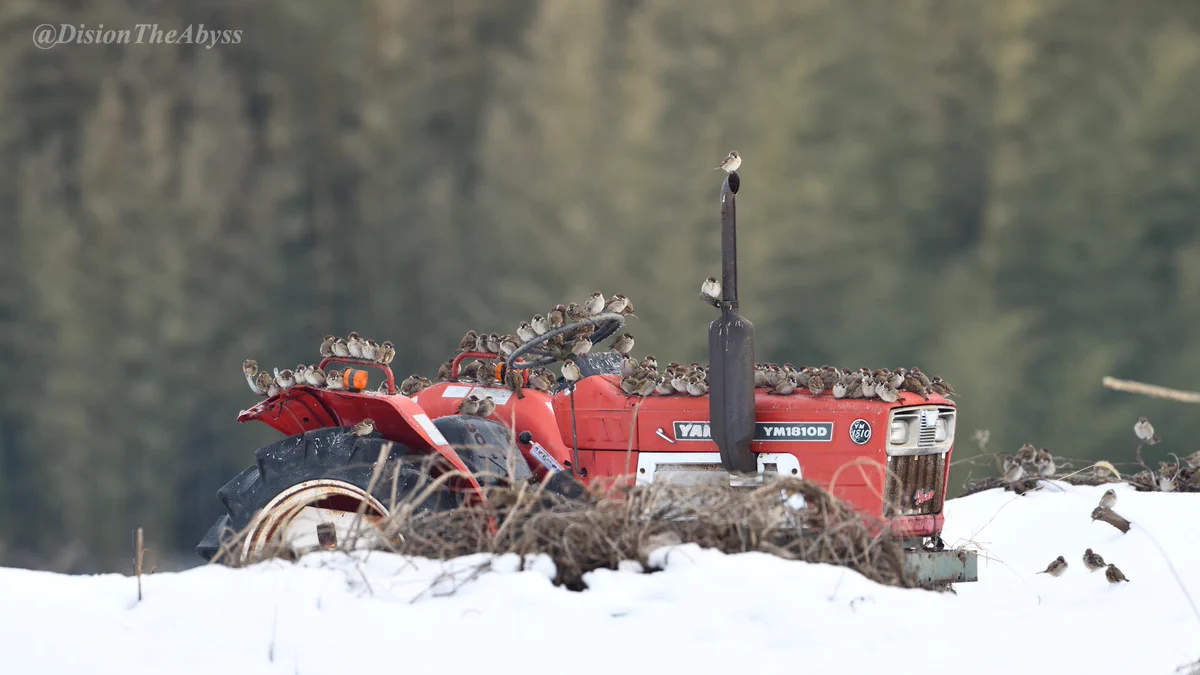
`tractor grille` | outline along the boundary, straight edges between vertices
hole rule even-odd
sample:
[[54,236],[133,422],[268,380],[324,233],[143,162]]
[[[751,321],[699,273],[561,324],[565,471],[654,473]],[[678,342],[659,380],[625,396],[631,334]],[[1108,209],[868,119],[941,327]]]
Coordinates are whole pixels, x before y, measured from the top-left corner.
[[936,423],[939,412],[935,409],[925,409],[920,412],[918,419],[919,424],[918,431],[918,447],[926,448],[935,445]]
[[884,517],[936,514],[941,511],[943,503],[943,478],[945,470],[946,453],[936,454],[893,456],[888,459],[888,478],[885,494]]

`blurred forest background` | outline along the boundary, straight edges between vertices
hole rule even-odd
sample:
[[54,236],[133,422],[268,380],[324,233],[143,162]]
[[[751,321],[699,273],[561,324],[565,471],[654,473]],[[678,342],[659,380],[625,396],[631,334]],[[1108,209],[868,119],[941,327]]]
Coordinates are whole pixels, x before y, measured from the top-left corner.
[[[396,372],[433,374],[468,328],[510,332],[520,319],[599,289],[635,298],[637,353],[703,361],[712,309],[696,299],[700,280],[719,271],[717,162],[732,148],[745,157],[739,206],[743,311],[757,326],[759,360],[911,367],[947,377],[961,393],[957,457],[978,453],[971,431],[990,429],[989,450],[1011,452],[1026,440],[1068,457],[1131,460],[1135,417],[1148,414],[1165,440],[1146,459],[1196,450],[1200,419],[1194,407],[1105,391],[1103,374],[1195,389],[1200,361],[1200,4],[1192,0],[369,0],[349,4],[316,0],[97,0],[90,2],[15,0],[0,5],[0,366],[7,384],[0,399],[0,563],[75,571],[130,570],[133,528],[143,526],[162,567],[200,563],[190,551],[220,511],[214,492],[275,436],[265,425],[238,425],[234,416],[256,401],[238,370],[247,356],[279,368],[315,361],[321,336],[353,330],[397,342]],[[43,22],[241,29],[240,45],[63,45],[43,52],[31,42],[32,27]]]

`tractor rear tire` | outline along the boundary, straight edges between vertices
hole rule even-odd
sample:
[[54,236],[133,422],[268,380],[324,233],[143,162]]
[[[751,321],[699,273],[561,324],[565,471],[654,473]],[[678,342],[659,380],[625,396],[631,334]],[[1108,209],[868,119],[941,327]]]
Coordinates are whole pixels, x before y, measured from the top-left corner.
[[[365,495],[386,439],[375,437],[360,438],[349,434],[346,426],[319,429],[286,438],[258,449],[255,454],[256,464],[247,468],[217,491],[217,496],[227,511],[214,524],[195,550],[204,560],[211,560],[232,537],[248,528],[261,510],[282,494],[310,481],[329,480],[353,486]],[[394,443],[385,464],[369,494],[387,509],[391,505],[394,481],[396,503],[419,494],[430,481],[427,470],[423,470],[422,461],[427,455],[414,453],[404,445]],[[415,508],[416,512],[453,509],[461,502],[461,496],[446,490],[436,490]]]
[[[453,415],[433,419],[434,424],[484,488],[514,484],[529,480],[532,474],[523,456],[516,450],[507,427],[500,422],[476,416]],[[510,473],[510,462],[514,470]]]

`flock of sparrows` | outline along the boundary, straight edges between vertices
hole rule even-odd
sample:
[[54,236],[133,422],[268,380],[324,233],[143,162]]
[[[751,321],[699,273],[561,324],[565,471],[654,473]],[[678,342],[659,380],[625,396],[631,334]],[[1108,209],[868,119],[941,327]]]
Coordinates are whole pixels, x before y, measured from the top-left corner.
[[620,387],[627,396],[638,396],[686,394],[693,396],[702,396],[708,393],[708,366],[694,362],[688,365],[684,365],[671,361],[660,375],[658,371],[658,363],[653,355],[649,355],[639,362],[625,354],[620,365]]
[[898,401],[900,392],[908,392],[920,395],[927,400],[932,393],[947,397],[956,395],[955,390],[946,382],[937,376],[930,378],[917,367],[910,369],[902,368],[892,371],[886,368],[872,370],[865,367],[844,370],[833,366],[812,367],[808,366],[797,369],[790,363],[782,364],[766,363],[755,365],[755,387],[767,389],[770,395],[789,395],[799,390],[806,390],[814,396],[829,390],[834,398],[867,399],[877,398],[890,403]]
[[[1108,489],[1102,496],[1098,504],[1092,511],[1092,520],[1103,520],[1117,527],[1124,532],[1128,531],[1129,522],[1112,510],[1117,501],[1117,495],[1114,489]],[[1129,581],[1120,569],[1111,563],[1107,563],[1099,553],[1094,552],[1091,548],[1086,548],[1082,558],[1085,567],[1090,573],[1104,568],[1107,581],[1111,584]],[[1054,560],[1041,572],[1055,577],[1061,576],[1068,569],[1068,564],[1064,557],[1060,555]]]
[[1002,456],[1002,480],[1008,483],[1014,483],[1031,476],[1048,477],[1054,476],[1057,469],[1054,458],[1046,448],[1037,448],[1031,444],[1025,443],[1014,456]]
[[[338,390],[345,388],[340,370],[334,369],[323,371],[315,365],[298,364],[295,370],[274,368],[272,372],[260,371],[257,361],[247,358],[243,363],[243,372],[250,389],[256,394],[263,396],[273,396],[294,386],[301,385]],[[362,339],[357,332],[351,332],[344,338],[328,335],[323,340],[318,350],[322,357],[338,357],[355,359],[370,363],[390,364],[396,354],[392,341],[384,341],[381,345],[372,339]]]

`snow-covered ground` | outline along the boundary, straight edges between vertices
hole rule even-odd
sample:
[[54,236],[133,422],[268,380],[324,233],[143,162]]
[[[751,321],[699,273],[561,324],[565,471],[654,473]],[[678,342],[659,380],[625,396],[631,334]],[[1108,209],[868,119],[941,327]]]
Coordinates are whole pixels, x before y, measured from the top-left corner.
[[[551,563],[542,558],[522,572],[511,555],[490,562],[481,555],[446,563],[375,554],[357,561],[340,554],[312,555],[296,564],[273,562],[243,570],[209,567],[143,577],[144,600],[137,604],[135,580],[120,575],[74,576],[0,568],[0,672],[185,675],[480,672],[597,674],[920,673],[940,672],[1165,675],[1200,656],[1200,623],[1152,538],[1160,544],[1194,598],[1200,596],[1200,495],[1143,494],[1121,485],[1116,510],[1135,523],[1127,535],[1088,517],[1104,489],[1055,485],[1023,497],[996,490],[947,503],[947,543],[972,541],[992,559],[980,561],[980,582],[957,585],[958,595],[882,587],[842,568],[785,561],[763,554],[725,555],[688,546],[664,550],[666,570],[653,574],[601,571],[589,575],[589,590],[578,594],[551,586]],[[1087,573],[1080,558],[1088,546],[1119,566],[1132,582],[1110,587],[1102,571]],[[1061,554],[1071,566],[1059,579],[1036,573]]]

